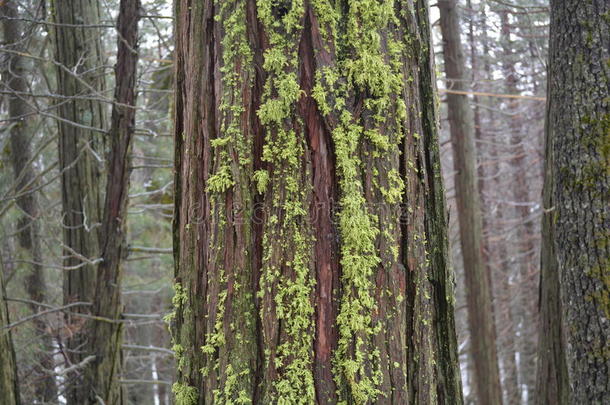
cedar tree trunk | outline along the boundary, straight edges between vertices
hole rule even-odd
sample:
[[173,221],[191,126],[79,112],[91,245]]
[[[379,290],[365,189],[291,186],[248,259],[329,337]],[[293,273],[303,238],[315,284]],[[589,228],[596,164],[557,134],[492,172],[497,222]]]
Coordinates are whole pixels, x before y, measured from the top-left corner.
[[175,113],[176,158],[174,240],[176,271],[173,325],[174,348],[178,361],[178,381],[173,388],[178,404],[462,404],[453,315],[453,278],[447,258],[446,218],[438,152],[436,98],[426,2],[389,1],[271,0],[247,1],[176,0]]

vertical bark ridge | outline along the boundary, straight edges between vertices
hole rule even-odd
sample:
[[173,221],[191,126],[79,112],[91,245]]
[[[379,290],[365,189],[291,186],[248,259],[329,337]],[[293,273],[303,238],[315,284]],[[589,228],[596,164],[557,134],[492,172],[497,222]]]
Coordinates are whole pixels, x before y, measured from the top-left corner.
[[552,182],[553,176],[553,159],[549,115],[551,104],[551,100],[547,98],[545,130],[545,156],[543,202],[541,257],[539,292],[540,331],[538,338],[538,347],[536,381],[536,394],[534,400],[537,405],[555,404],[562,405],[569,404],[569,394],[570,390],[565,355],[565,334],[562,323],[563,314],[560,293],[559,269],[557,261],[554,243],[555,238],[553,188]]
[[[300,101],[300,113],[304,121],[306,136],[311,155],[313,196],[310,211],[312,215],[312,224],[315,236],[313,256],[314,254],[316,280],[314,358],[314,378],[317,404],[333,404],[337,402],[336,389],[332,376],[332,353],[336,347],[337,331],[335,324],[338,309],[337,304],[339,269],[339,259],[337,254],[338,232],[334,222],[333,211],[337,198],[334,155],[331,136],[328,125],[311,97],[302,97]],[[329,44],[322,37],[320,24],[310,4],[306,3],[304,33],[301,40],[299,52],[301,63],[300,85],[306,94],[311,94],[315,83],[315,75],[317,70],[329,65],[330,61],[330,53],[325,49]]]
[[444,192],[440,167],[440,157],[438,137],[439,120],[438,113],[438,93],[436,87],[434,68],[434,60],[429,22],[429,9],[426,1],[418,1],[415,6],[415,15],[417,23],[420,44],[417,58],[421,73],[419,80],[423,142],[422,146],[427,182],[427,189],[425,193],[425,222],[426,238],[430,251],[424,262],[428,265],[428,279],[432,285],[432,298],[434,310],[433,324],[434,346],[432,350],[436,357],[432,362],[437,381],[436,387],[437,403],[463,404],[461,380],[459,372],[457,352],[457,338],[455,330],[454,309],[455,304],[453,291],[455,280],[449,259],[448,248],[447,221]]
[[[205,187],[211,171],[211,158],[210,141],[217,137],[216,128],[215,55],[213,34],[214,16],[212,0],[204,1],[181,0],[175,2],[176,38],[175,84],[176,94],[174,109],[175,135],[175,204],[174,215],[175,295],[173,301],[175,311],[168,319],[173,324],[172,333],[173,349],[176,354],[178,376],[177,381],[172,388],[178,405],[205,404],[204,392],[210,393],[201,371],[206,365],[201,347],[206,343],[205,335],[209,329],[210,315],[214,316],[219,292],[209,283],[219,279],[219,274],[208,274],[207,264],[210,256],[207,247],[210,240],[211,227],[209,220],[212,207]],[[205,301],[209,293],[212,298],[211,304]]]
[[313,293],[315,280],[312,248],[314,237],[309,228],[309,209],[312,199],[310,155],[305,138],[303,117],[298,114],[298,102],[304,95],[299,83],[300,69],[298,45],[303,34],[304,5],[302,1],[281,2],[257,1],[258,13],[269,42],[264,52],[264,68],[267,74],[262,103],[257,114],[265,130],[263,159],[267,164],[267,171],[257,173],[258,188],[262,191],[261,178],[265,178],[265,206],[269,213],[265,220],[263,240],[263,263],[259,294],[262,298],[260,312],[265,353],[262,398],[263,402],[306,404],[314,401],[315,395],[312,370],[314,321]]

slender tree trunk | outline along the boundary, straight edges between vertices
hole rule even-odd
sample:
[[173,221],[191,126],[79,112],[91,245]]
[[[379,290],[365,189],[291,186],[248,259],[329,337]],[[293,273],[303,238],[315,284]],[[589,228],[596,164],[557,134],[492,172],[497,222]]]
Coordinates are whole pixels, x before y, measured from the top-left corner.
[[[552,334],[565,334],[566,339],[564,349],[571,390],[569,404],[610,404],[610,380],[608,359],[610,336],[610,284],[608,275],[610,252],[608,233],[610,226],[609,183],[610,159],[609,155],[610,115],[608,111],[610,67],[608,63],[610,56],[610,4],[604,0],[595,0],[586,4],[567,0],[551,2],[549,80],[549,108],[547,128],[547,153],[551,151],[552,175],[546,178],[545,190],[551,190],[554,205],[553,226],[545,237],[553,237],[555,257],[543,256],[543,267],[557,265],[561,295],[562,329],[555,321]],[[552,356],[558,352],[545,351],[546,361],[560,361]]]
[[5,328],[10,323],[5,299],[5,290],[2,263],[0,263],[0,359],[2,359],[0,366],[0,403],[7,405],[19,405],[20,403],[18,379],[14,348],[12,340],[11,331]]
[[[449,120],[454,162],[456,197],[461,246],[466,284],[469,327],[477,396],[480,404],[493,405],[502,403],[502,391],[500,382],[496,346],[496,338],[492,303],[490,275],[485,265],[482,249],[482,223],[476,166],[473,114],[467,96],[448,93],[447,98]],[[453,90],[464,91],[468,90],[464,56],[460,38],[459,18],[456,0],[440,0],[438,4],[440,12],[440,24],[443,40],[443,51],[447,80]]]
[[[503,222],[503,211],[492,208],[494,203],[485,199],[486,193],[493,194],[494,188],[500,189],[501,169],[496,137],[491,136],[491,132],[484,133],[481,127],[485,116],[487,120],[488,126],[492,129],[496,116],[492,110],[477,114],[479,108],[475,106],[475,133],[478,139],[485,139],[489,144],[480,143],[478,150],[487,152],[487,159],[480,165],[478,173],[481,197],[483,204],[483,215],[487,214],[485,207],[492,207],[487,209],[493,213],[493,218],[488,221],[483,220],[483,238],[482,245],[485,252],[486,261],[493,280],[492,290],[496,292],[494,298],[494,312],[496,331],[496,347],[498,347],[498,357],[501,362],[501,381],[504,401],[507,405],[518,404],[520,397],[518,385],[518,375],[515,352],[513,341],[515,333],[510,301],[512,296],[510,285],[508,281],[507,250],[504,241],[493,244],[491,241],[496,234],[494,234],[496,224]],[[487,33],[487,18],[485,10],[485,3],[480,10],[481,17],[483,62],[484,78],[488,83],[493,80],[490,61],[488,57],[490,50],[490,39]],[[478,105],[477,97],[474,95],[474,103]]]
[[[522,123],[520,119],[518,100],[512,99],[507,102],[507,109],[511,115],[509,119],[511,154],[510,166],[515,179],[512,183],[511,196],[513,201],[521,204],[514,209],[514,215],[518,222],[513,253],[515,257],[514,262],[517,269],[513,276],[517,287],[511,295],[514,302],[511,306],[516,329],[520,333],[511,337],[517,344],[515,350],[519,352],[519,384],[527,391],[528,403],[532,402],[535,389],[535,370],[537,311],[532,302],[530,291],[534,291],[531,276],[533,264],[533,223],[530,218],[529,206],[525,205],[529,200],[528,171],[525,165],[526,150],[525,145],[526,140],[522,133]],[[509,13],[505,10],[501,14],[501,37],[504,56],[502,67],[505,77],[505,89],[508,94],[519,94],[518,83],[518,75],[515,64],[515,58],[511,46]],[[517,404],[521,403],[521,390],[517,390],[518,396],[513,396],[513,402]]]
[[[96,264],[100,254],[100,239],[103,201],[101,197],[105,134],[107,114],[107,107],[99,98],[105,97],[105,61],[101,39],[101,30],[95,26],[100,24],[99,3],[93,0],[52,0],[51,9],[54,24],[55,59],[61,65],[57,67],[57,92],[69,100],[58,100],[59,156],[61,175],[63,241],[64,245],[64,303],[68,304],[76,301],[93,302],[96,289]],[[91,332],[92,326],[81,317],[71,317],[67,315],[66,321],[72,333],[65,343],[66,367],[80,363],[94,351]],[[87,373],[80,370],[69,374],[65,396],[69,405],[81,405],[87,403],[93,382],[83,379]]]
[[109,133],[110,151],[108,158],[108,173],[106,185],[106,195],[101,233],[101,261],[97,271],[97,286],[94,304],[94,314],[112,321],[96,321],[93,326],[93,347],[96,358],[92,364],[91,371],[92,388],[89,395],[89,404],[98,404],[100,397],[106,405],[117,405],[126,403],[126,395],[121,387],[122,353],[121,295],[122,275],[121,261],[127,254],[126,238],[127,208],[129,187],[131,142],[135,129],[136,81],[138,30],[140,6],[139,0],[121,0],[118,18],[117,62],[115,68],[115,94]]
[[452,278],[448,265],[444,200],[439,168],[435,98],[427,7],[406,2],[347,1],[336,7],[329,1],[176,1],[176,84],[175,117],[176,158],[174,244],[176,264],[176,287],[173,339],[178,361],[178,382],[173,386],[177,404],[271,403],[312,404],[462,404],[454,328]]
[[[15,93],[8,96],[8,109],[11,120],[10,137],[11,158],[13,169],[15,190],[18,196],[17,206],[21,212],[17,224],[18,239],[26,268],[25,289],[31,301],[41,303],[45,301],[46,285],[40,239],[39,209],[36,194],[32,190],[36,185],[31,147],[33,134],[29,127],[31,110],[28,105],[24,94],[28,91],[25,66],[18,52],[24,52],[22,33],[16,2],[6,1],[0,4],[0,16],[2,16],[2,27],[6,46],[17,53],[8,54],[9,59],[3,80],[6,88]],[[46,403],[56,400],[57,391],[53,374],[54,364],[52,356],[53,348],[52,338],[47,333],[47,326],[42,316],[33,319],[34,332],[38,337],[36,356],[37,361],[32,378],[38,382],[35,390],[36,398]],[[31,304],[30,308],[33,313],[40,311],[40,305]]]

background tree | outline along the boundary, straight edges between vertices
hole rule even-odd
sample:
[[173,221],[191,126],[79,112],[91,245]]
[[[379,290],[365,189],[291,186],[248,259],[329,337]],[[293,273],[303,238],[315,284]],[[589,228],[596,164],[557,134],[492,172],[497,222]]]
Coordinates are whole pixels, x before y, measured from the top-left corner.
[[461,403],[452,307],[452,277],[447,262],[444,204],[436,134],[437,125],[427,9],[426,3],[353,1],[336,7],[330,2],[227,1],[214,8],[211,1],[195,2],[176,1],[176,99],[175,104],[176,182],[174,244],[176,264],[175,327],[173,331],[179,376],[174,388],[178,403],[274,402],[307,403]]
[[[92,305],[97,299],[63,302],[63,279],[72,270],[97,267],[100,257],[79,257],[64,249],[61,175],[58,159],[58,121],[104,139],[111,120],[99,128],[81,128],[84,122],[63,118],[57,108],[72,101],[81,107],[98,103],[109,113],[114,102],[111,91],[114,87],[113,66],[117,58],[117,34],[118,0],[102,0],[93,3],[99,9],[99,21],[94,24],[58,24],[53,20],[51,3],[38,0],[25,0],[16,4],[16,17],[6,18],[0,16],[1,24],[19,22],[22,34],[16,44],[5,40],[2,32],[0,62],[4,74],[17,46],[20,50],[20,79],[27,84],[25,90],[15,92],[4,79],[0,84],[0,236],[0,250],[7,290],[3,300],[7,304],[12,324],[11,330],[16,354],[22,403],[36,403],[43,400],[39,392],[43,385],[35,372],[41,359],[50,358],[52,362],[42,375],[58,385],[58,395],[47,403],[64,403],[74,390],[82,389],[85,374],[93,365],[91,348],[79,347],[74,351],[66,345],[77,337],[97,310]],[[171,96],[171,8],[163,0],[146,0],[141,11],[142,43],[135,82],[139,96],[129,168],[133,170],[129,192],[131,198],[122,218],[129,224],[122,252],[121,324],[125,335],[122,354],[125,365],[120,376],[120,386],[129,388],[127,400],[135,403],[170,404],[174,365],[166,326],[162,318],[168,309],[171,296],[171,217],[172,185],[171,168],[173,143],[169,134],[168,101]],[[26,279],[31,261],[20,247],[18,237],[20,228],[18,220],[23,214],[15,200],[22,195],[10,169],[13,161],[9,130],[14,122],[8,110],[11,97],[27,103],[28,144],[31,154],[30,166],[35,174],[36,186],[28,190],[41,203],[36,221],[40,228],[41,264],[47,275],[44,302],[35,302],[36,312],[30,310],[32,302],[26,289],[29,285]],[[82,36],[84,30],[94,30],[105,51],[103,58],[91,63],[87,69],[70,70],[56,59],[54,49],[55,28],[63,28],[66,36]],[[82,86],[77,94],[63,96],[57,89],[57,69],[61,69]],[[111,144],[107,142],[108,149],[99,150],[95,159],[102,179],[106,177],[107,155]],[[104,91],[85,85],[92,76],[107,83]],[[50,347],[43,350],[38,342],[41,337],[52,341]],[[73,266],[65,266],[68,252],[74,260]],[[87,120],[86,108],[78,119]]]
[[461,43],[460,32],[460,21],[456,0],[441,0],[438,4],[440,15],[440,25],[443,41],[443,56],[447,82],[454,93],[447,94],[448,117],[452,146],[455,177],[455,192],[460,232],[460,240],[467,293],[468,317],[472,356],[474,365],[477,396],[479,404],[502,404],[502,397],[496,347],[496,338],[492,304],[490,272],[485,264],[482,246],[482,215],[480,207],[478,175],[476,165],[475,133],[473,113],[467,97],[464,93],[468,91],[465,58]]
[[[538,300],[538,248],[540,241],[538,219],[542,212],[539,196],[542,185],[541,172],[543,136],[546,43],[548,23],[548,11],[544,2],[492,2],[473,0],[458,4],[457,11],[462,19],[462,45],[467,53],[466,66],[471,74],[460,81],[469,103],[474,111],[475,141],[483,226],[482,243],[484,262],[491,275],[497,336],[497,348],[504,404],[523,404],[533,400],[534,389],[529,384],[534,375],[537,314],[535,306]],[[465,281],[458,220],[459,214],[455,200],[453,149],[449,131],[447,96],[454,93],[454,79],[441,88],[441,159],[450,210],[450,237],[458,287],[456,291],[456,318],[465,395],[469,403],[477,403],[474,392],[476,381],[470,347],[472,341],[467,322]],[[511,94],[507,91],[504,68],[507,63],[514,65],[514,85]],[[442,32],[433,30],[439,63],[444,63],[442,56]],[[527,186],[528,192],[515,199],[515,183],[518,178]],[[502,35],[502,14],[507,14],[510,38]],[[510,145],[514,127],[518,129],[520,144]]]
[[15,355],[12,338],[11,331],[7,328],[9,324],[9,318],[6,304],[4,300],[5,295],[5,291],[2,273],[0,273],[0,294],[2,298],[0,301],[0,356],[2,359],[2,364],[0,367],[0,400],[3,404],[10,405],[20,405],[19,389],[17,377],[17,368],[15,362]]
[[[30,301],[30,311],[35,312],[40,311],[40,303],[45,302],[46,284],[40,238],[39,208],[37,197],[34,190],[38,186],[31,149],[31,141],[33,137],[31,109],[27,100],[28,85],[26,81],[26,69],[20,53],[27,52],[26,41],[22,34],[21,23],[18,18],[17,2],[7,1],[0,4],[0,11],[4,40],[9,46],[8,55],[9,60],[3,73],[3,80],[7,89],[12,92],[8,98],[10,149],[13,169],[16,203],[21,212],[17,221],[19,247],[21,259],[27,267],[24,285]],[[52,338],[44,332],[46,326],[42,318],[34,318],[33,322],[36,338],[38,363],[35,367],[33,378],[39,381],[36,390],[38,396],[47,402],[55,399],[57,394],[55,381],[51,374],[54,367],[52,356]]]
[[94,314],[105,321],[95,321],[90,334],[95,352],[90,380],[93,387],[89,388],[89,404],[98,404],[100,397],[105,404],[120,404],[127,403],[120,381],[123,360],[122,356],[123,330],[120,322],[122,310],[121,290],[123,277],[122,261],[127,254],[126,237],[127,207],[128,201],[132,138],[135,132],[136,82],[136,71],[138,59],[138,23],[141,3],[137,0],[121,0],[120,4],[117,27],[117,62],[115,68],[115,93],[110,128],[108,134],[110,146],[104,210],[100,242],[101,262],[98,266],[96,285],[103,288],[97,288],[94,297]]
[[[59,152],[59,165],[61,174],[62,218],[64,256],[63,265],[68,271],[64,271],[64,303],[79,302],[93,303],[96,289],[96,266],[100,258],[100,238],[103,207],[103,175],[106,140],[104,129],[108,127],[107,116],[107,107],[104,102],[106,87],[106,78],[102,69],[106,61],[100,28],[100,5],[98,1],[82,0],[73,1],[53,0],[52,12],[57,84],[57,93],[66,99],[58,106]],[[93,330],[86,318],[68,316],[67,323],[73,324],[71,336],[66,339],[66,356],[68,365],[79,364],[95,350],[89,331]],[[92,382],[83,380],[80,371],[68,376],[75,379],[65,394],[69,404],[85,404],[91,392]]]

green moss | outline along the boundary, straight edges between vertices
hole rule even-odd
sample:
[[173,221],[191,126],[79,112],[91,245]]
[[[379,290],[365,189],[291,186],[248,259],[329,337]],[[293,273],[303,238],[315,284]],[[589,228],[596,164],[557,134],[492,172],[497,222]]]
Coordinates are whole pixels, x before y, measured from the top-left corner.
[[402,200],[402,196],[405,188],[405,184],[398,171],[392,168],[388,173],[389,186],[387,189],[383,188],[379,189],[387,202],[393,204],[398,203]]
[[228,165],[222,165],[215,174],[208,178],[206,191],[212,193],[223,193],[228,189],[235,184],[234,180],[232,179],[231,170]]
[[198,393],[195,387],[190,386],[176,382],[172,387],[172,391],[175,396],[175,405],[196,405],[198,400]]
[[172,302],[173,310],[164,317],[164,321],[169,322],[175,318],[176,312],[178,310],[184,306],[188,299],[187,293],[180,283],[177,283],[173,285],[174,291],[174,295],[172,298]]
[[214,393],[215,403],[226,405],[243,405],[252,404],[252,400],[246,392],[242,390],[238,391],[239,383],[239,376],[246,376],[249,374],[249,370],[245,369],[238,373],[234,371],[233,367],[230,363],[225,370],[226,380],[225,385],[223,390],[215,390]]
[[[316,73],[312,94],[322,115],[332,114],[340,119],[332,133],[340,191],[339,231],[341,236],[341,282],[344,287],[337,322],[339,330],[339,342],[334,358],[334,372],[339,388],[340,403],[372,403],[380,394],[381,372],[379,368],[379,352],[372,350],[374,337],[381,329],[382,325],[374,322],[371,315],[376,310],[374,276],[382,259],[375,245],[379,238],[390,239],[389,247],[397,243],[390,232],[380,233],[377,214],[368,211],[362,180],[364,170],[369,170],[372,163],[373,184],[390,204],[396,204],[401,201],[405,185],[398,171],[375,166],[375,159],[385,160],[390,156],[397,156],[406,116],[405,102],[395,95],[403,93],[402,57],[404,49],[401,38],[395,38],[388,34],[389,24],[397,23],[392,3],[369,0],[352,1],[348,8],[342,9],[344,26],[337,27],[338,18],[332,14],[329,2],[320,0],[313,3],[316,17],[335,32],[325,38],[336,45],[340,59],[338,65],[323,68]],[[363,100],[364,113],[356,119],[347,108],[346,102],[354,92],[366,95]],[[398,259],[397,250],[391,247],[389,252],[393,258]],[[364,122],[362,116],[372,117]],[[343,31],[339,36],[336,32],[339,28]],[[362,167],[365,157],[367,168]],[[349,392],[342,392],[346,385]]]
[[259,194],[263,194],[267,188],[267,187],[269,180],[269,173],[265,170],[256,170],[253,176],[253,179],[256,183],[257,190]]

